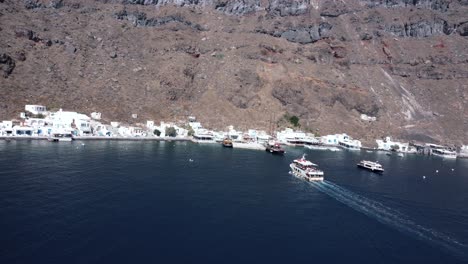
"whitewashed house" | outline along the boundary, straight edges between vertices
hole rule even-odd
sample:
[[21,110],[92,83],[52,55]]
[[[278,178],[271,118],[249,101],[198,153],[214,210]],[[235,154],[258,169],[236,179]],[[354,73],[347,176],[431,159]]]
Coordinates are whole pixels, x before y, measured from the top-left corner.
[[13,126],[13,135],[18,136],[32,136],[33,134],[33,128],[28,126]]
[[33,128],[33,135],[41,136],[42,135],[48,135],[50,134],[52,130],[52,126],[49,126],[46,119],[44,118],[26,118],[24,122],[26,126]]
[[100,120],[101,118],[101,113],[99,112],[92,112],[91,114],[91,118],[96,120]]
[[[170,127],[172,127],[176,130],[177,136],[178,137],[186,137],[188,134],[188,130],[175,124],[171,122],[168,123],[161,121],[159,126],[153,126],[153,131],[156,130],[160,131],[160,137],[166,137],[166,129]],[[192,130],[196,131],[195,129]],[[189,125],[191,124],[190,122]]]
[[282,131],[277,132],[276,136],[278,141],[284,144],[303,144],[306,138],[306,133],[299,131],[295,131],[291,128],[287,128]]
[[113,134],[109,130],[106,125],[96,122],[91,124],[93,132],[93,135],[100,136],[110,136]]
[[372,116],[369,116],[365,114],[361,114],[360,116],[361,120],[372,122],[376,121],[376,117]]
[[182,127],[176,125],[172,126],[175,128],[177,133],[177,137],[187,137],[188,135],[188,130]]
[[322,136],[320,139],[321,143],[328,145],[338,145],[345,148],[355,150],[359,150],[362,146],[362,145],[361,141],[352,139],[353,138],[348,135],[344,133],[342,134],[338,134]]
[[458,157],[467,158],[468,158],[468,145],[463,145],[460,150],[459,155],[458,153]]
[[242,133],[241,131],[237,131],[233,128],[235,127],[231,125],[227,127],[227,134],[225,134],[225,137],[227,137],[234,141],[241,141],[242,139]]
[[417,153],[416,149],[410,146],[409,143],[403,143],[395,141],[392,141],[391,137],[386,137],[383,139],[377,139],[376,141],[378,150],[379,149],[388,151],[394,149],[395,151],[409,153]]
[[90,118],[86,115],[75,112],[66,111],[62,111],[62,108],[58,111],[50,114],[48,118],[47,122],[52,124],[53,130],[55,132],[61,133],[64,132],[70,132],[74,131],[78,135],[90,134],[91,132]]
[[272,137],[265,132],[267,131],[260,130],[262,131],[257,131],[256,140],[258,142],[263,143],[268,142],[271,138]]
[[119,126],[118,129],[118,134],[123,137],[129,137],[131,136],[131,132],[129,127],[123,126]]
[[348,136],[345,134],[335,134],[331,135],[327,135],[320,137],[320,139],[321,143],[329,145],[338,145],[340,140],[344,140],[343,139]]
[[2,136],[9,135],[13,135],[13,122],[11,121],[2,121],[0,124],[0,135],[4,135]]
[[47,114],[47,110],[45,106],[39,105],[25,105],[25,111],[31,112],[32,114],[37,115],[41,114],[45,115]]
[[146,127],[149,129],[153,129],[154,127],[154,121],[150,121],[148,120],[146,124]]
[[142,137],[146,135],[146,134],[143,128],[137,127],[129,127],[129,131],[131,136],[134,137]]
[[188,123],[191,128],[195,131],[199,129],[202,129],[203,127],[200,122],[190,122]]

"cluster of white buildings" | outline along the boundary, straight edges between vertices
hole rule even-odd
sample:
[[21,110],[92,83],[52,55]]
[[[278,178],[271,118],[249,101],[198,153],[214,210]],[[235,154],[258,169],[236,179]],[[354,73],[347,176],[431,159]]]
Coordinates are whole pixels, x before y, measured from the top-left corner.
[[25,112],[20,114],[21,120],[5,121],[0,122],[0,136],[19,136],[48,137],[57,134],[71,134],[75,136],[98,136],[109,137],[113,136],[132,137],[145,136],[149,133],[145,129],[138,127],[120,125],[120,122],[113,122],[109,125],[104,124],[99,121],[102,113],[94,112],[89,115],[71,111],[64,111],[60,109],[57,111],[48,111],[46,107],[41,105],[25,105]]
[[[58,133],[63,134],[71,134],[78,137],[94,136],[103,137],[161,137],[191,138],[196,142],[201,142],[211,143],[220,142],[227,138],[232,140],[234,147],[264,149],[265,143],[273,140],[281,144],[295,146],[310,145],[317,145],[334,146],[352,150],[359,150],[362,146],[361,141],[354,139],[346,134],[334,134],[317,137],[313,134],[287,128],[278,132],[273,136],[262,130],[249,129],[245,131],[236,131],[233,126],[229,126],[223,131],[215,131],[204,128],[201,123],[197,121],[195,117],[189,117],[188,123],[182,122],[177,123],[169,122],[160,122],[158,126],[154,121],[147,121],[146,125],[132,126],[125,126],[119,122],[101,123],[101,113],[97,112],[90,113],[90,116],[80,113],[60,110],[56,111],[48,111],[46,107],[41,105],[25,105],[25,112],[20,114],[22,120],[4,121],[0,122],[0,136],[39,137],[47,137]],[[406,153],[417,153],[418,149],[407,142],[393,141],[391,137],[376,140],[378,150]],[[453,150],[433,144],[426,144],[426,148],[430,149],[431,153],[449,155],[453,156]],[[468,146],[463,146],[458,154],[459,157],[468,157]],[[375,121],[372,117],[364,116],[364,120]]]
[[380,150],[393,151],[405,153],[417,153],[417,149],[409,144],[409,142],[404,143],[396,141],[392,141],[391,137],[385,137],[384,139],[380,139],[376,140],[378,150],[379,149]]

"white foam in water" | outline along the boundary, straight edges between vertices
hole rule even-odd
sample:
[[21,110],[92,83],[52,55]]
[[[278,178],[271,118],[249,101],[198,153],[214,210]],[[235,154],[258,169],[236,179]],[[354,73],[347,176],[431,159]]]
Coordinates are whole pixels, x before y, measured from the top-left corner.
[[409,217],[393,209],[386,206],[381,203],[367,198],[352,192],[337,185],[331,182],[324,181],[322,182],[311,182],[311,185],[333,198],[354,209],[366,215],[375,219],[380,222],[388,225],[401,231],[415,235],[418,239],[441,246],[455,255],[465,260],[468,260],[468,246],[463,244],[452,238],[435,230],[428,228],[422,226],[409,219]]

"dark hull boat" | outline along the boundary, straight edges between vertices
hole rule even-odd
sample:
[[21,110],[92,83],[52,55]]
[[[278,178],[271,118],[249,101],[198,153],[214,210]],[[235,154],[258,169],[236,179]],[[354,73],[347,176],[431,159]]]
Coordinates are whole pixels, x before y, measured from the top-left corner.
[[272,154],[283,155],[285,152],[285,150],[277,143],[273,144],[267,144],[266,149],[266,151],[272,153]]
[[224,139],[222,143],[223,147],[230,148],[234,147],[233,146],[232,140],[227,138],[225,139]]

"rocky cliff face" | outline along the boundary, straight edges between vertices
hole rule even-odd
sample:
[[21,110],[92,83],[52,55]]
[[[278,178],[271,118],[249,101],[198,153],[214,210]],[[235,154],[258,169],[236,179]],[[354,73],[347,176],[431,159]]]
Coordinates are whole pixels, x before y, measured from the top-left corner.
[[[352,0],[348,1],[316,0],[106,0],[63,1],[59,0],[0,0],[0,71],[2,75],[0,99],[0,118],[12,118],[27,103],[44,104],[51,108],[75,109],[83,112],[100,111],[104,117],[135,122],[151,119],[183,119],[189,115],[195,115],[207,125],[219,128],[229,124],[245,127],[269,128],[271,120],[280,121],[282,115],[287,113],[299,116],[302,128],[319,134],[345,132],[367,141],[388,134],[396,137],[440,142],[465,143],[468,135],[468,0]],[[377,117],[377,121],[370,123],[359,118],[361,114]],[[141,119],[136,121],[129,117],[136,112]]]

